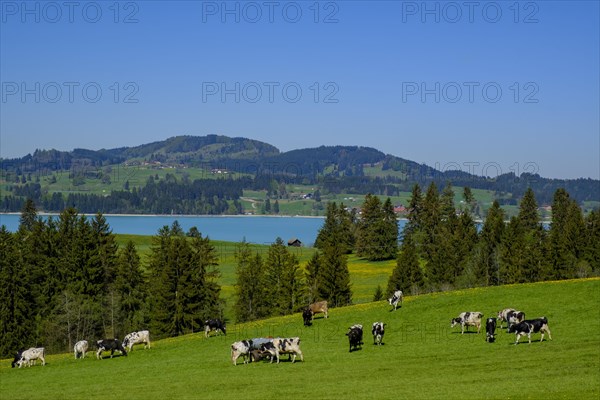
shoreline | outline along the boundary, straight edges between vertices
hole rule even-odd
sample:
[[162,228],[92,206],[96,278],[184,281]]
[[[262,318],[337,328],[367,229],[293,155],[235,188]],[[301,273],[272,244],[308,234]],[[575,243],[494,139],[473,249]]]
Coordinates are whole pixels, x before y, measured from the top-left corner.
[[[251,218],[255,217],[278,218],[307,218],[324,219],[326,216],[316,216],[294,215],[275,215],[245,214],[225,215],[203,214],[114,214],[102,214],[103,216],[118,217],[161,217],[194,218],[227,218],[231,217],[236,218],[247,217]],[[47,212],[38,212],[37,216],[59,216],[61,213]],[[3,215],[13,215],[20,216],[21,212],[0,212],[0,217]],[[79,213],[79,215],[92,216],[96,214]]]

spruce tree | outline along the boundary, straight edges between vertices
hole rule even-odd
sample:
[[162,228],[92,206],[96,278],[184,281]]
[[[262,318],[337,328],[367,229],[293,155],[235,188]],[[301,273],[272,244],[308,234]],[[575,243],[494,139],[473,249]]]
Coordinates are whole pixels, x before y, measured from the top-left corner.
[[586,216],[584,223],[585,223],[585,234],[583,252],[582,258],[588,263],[594,275],[600,274],[600,210],[594,210]]
[[508,284],[524,282],[523,274],[525,259],[525,237],[523,230],[517,217],[512,217],[510,221],[505,228],[502,236],[500,248],[499,284]]
[[189,239],[184,235],[179,223],[175,221],[170,228],[166,226],[160,229],[157,236],[153,238],[149,268],[150,272],[151,310],[153,328],[158,334],[179,335],[184,333],[198,331],[203,325],[203,320],[208,317],[219,316],[221,307],[218,298],[220,288],[215,281],[218,274],[216,267],[216,256],[215,251],[208,238],[203,238],[197,229],[193,229],[188,233]]
[[350,212],[346,210],[344,205],[342,202],[338,208],[337,202],[331,202],[327,204],[326,218],[323,225],[319,231],[315,243],[315,247],[322,249],[329,237],[336,237],[338,244],[344,247],[344,253],[351,253],[355,244],[355,235],[354,231],[355,221],[355,216]]
[[[312,255],[310,259],[307,263],[305,269],[305,277],[307,288],[308,299],[307,303],[311,304],[321,299],[319,297],[319,290],[321,283],[321,277],[323,266],[323,261],[321,252],[317,251]],[[323,241],[322,246],[325,247],[325,243]]]
[[320,270],[319,286],[318,290],[320,298],[328,300],[329,305],[333,307],[349,305],[352,304],[352,295],[349,270],[347,264],[347,256],[344,252],[341,246],[336,245],[335,241],[332,240],[327,242],[323,250],[322,259],[322,266]]
[[411,236],[409,235],[404,238],[397,260],[397,264],[392,273],[388,281],[387,288],[387,296],[391,295],[395,290],[401,290],[405,293],[412,292],[416,294],[424,285],[424,279],[415,247]]
[[23,263],[22,252],[14,234],[10,233],[3,224],[0,228],[0,299],[0,338],[0,356],[7,358],[14,355],[15,350],[25,348],[33,343],[37,343],[35,335],[36,329],[34,316],[36,312],[35,301],[32,295],[29,271]]
[[479,240],[474,253],[475,261],[474,259],[475,277],[478,283],[486,286],[499,284],[499,255],[498,248],[500,244],[504,230],[504,212],[500,207],[499,202],[495,200],[488,212],[479,236]]
[[395,258],[397,253],[398,225],[391,201],[389,198],[382,204],[378,197],[368,194],[365,198],[363,205],[361,218],[358,223],[357,240],[357,255],[364,257],[372,261],[384,260]]
[[210,241],[209,236],[203,237],[196,227],[192,227],[187,235],[192,240],[188,241],[190,248],[190,258],[188,262],[189,274],[189,279],[186,283],[185,289],[187,293],[186,303],[184,309],[192,331],[196,331],[204,326],[204,321],[211,318],[222,317],[222,305],[219,298],[221,288],[217,281],[220,276],[218,269],[218,259],[215,248]]
[[413,186],[413,187],[408,207],[408,211],[407,222],[403,232],[404,236],[416,233],[422,229],[423,207],[423,197],[421,189],[418,183]]
[[130,332],[134,330],[139,330],[144,326],[146,322],[143,310],[147,294],[146,285],[141,265],[140,257],[133,242],[130,239],[123,248],[119,250],[118,255],[117,273],[114,285],[116,294],[119,298],[119,308],[118,313],[121,329],[123,332]]
[[539,224],[538,206],[536,201],[534,191],[530,188],[528,188],[521,200],[519,207],[519,212],[518,217],[521,228],[525,231],[534,230]]
[[366,194],[362,209],[362,214],[358,223],[357,240],[356,250],[359,257],[364,257],[370,260],[374,257],[376,257],[380,249],[377,247],[378,241],[376,237],[377,233],[377,227],[383,219],[382,209],[380,200],[378,197],[371,194]]
[[286,315],[300,310],[303,306],[304,302],[305,287],[302,279],[302,275],[297,257],[289,252],[282,239],[279,236],[269,248],[265,262],[267,286],[273,289],[269,292],[268,298],[274,315]]
[[263,260],[258,252],[253,254],[249,244],[243,240],[238,246],[235,253],[235,258],[237,263],[236,272],[237,277],[235,286],[236,300],[234,307],[237,322],[244,322],[254,320],[268,316],[270,312],[267,300],[267,292],[265,270],[263,264]]

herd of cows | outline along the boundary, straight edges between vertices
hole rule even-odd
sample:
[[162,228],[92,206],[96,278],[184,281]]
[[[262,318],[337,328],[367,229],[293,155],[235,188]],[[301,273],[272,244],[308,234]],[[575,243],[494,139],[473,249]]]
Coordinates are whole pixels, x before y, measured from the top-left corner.
[[[530,344],[532,333],[541,333],[540,343],[544,338],[545,333],[552,340],[547,318],[543,317],[529,320],[525,320],[525,313],[511,308],[507,308],[498,312],[497,318],[491,317],[486,319],[486,341],[490,343],[494,342],[496,333],[497,321],[500,321],[500,329],[502,329],[503,322],[507,322],[507,332],[516,334],[515,346],[522,336],[527,336]],[[477,327],[477,333],[480,333],[483,316],[482,312],[463,312],[458,317],[451,320],[451,328],[457,325],[461,325],[461,334],[470,326]]]
[[[300,337],[284,338],[261,337],[234,342],[231,346],[231,361],[237,366],[237,360],[242,357],[245,364],[266,359],[279,363],[281,355],[287,354],[293,363],[298,355],[303,362],[303,354],[300,348]],[[486,318],[486,341],[490,343],[495,342],[497,322],[503,330],[503,322],[507,323],[507,332],[516,334],[515,345],[519,343],[520,337],[527,336],[531,344],[531,334],[540,333],[542,342],[546,333],[552,341],[547,318],[543,317],[535,319],[525,320],[525,313],[508,307],[498,312],[497,317]],[[134,344],[144,344],[144,348],[150,348],[150,335],[148,330],[144,330],[127,334],[122,342],[117,339],[103,339],[95,342],[97,359],[102,359],[102,353],[110,351],[111,359],[115,351],[119,351],[123,356],[127,356],[127,351],[131,352]],[[41,347],[18,350],[12,363],[12,367],[25,365],[30,367],[39,359],[45,366],[45,349]],[[483,317],[482,312],[463,312],[457,317],[451,319],[451,328],[461,325],[461,335],[473,325],[480,334]],[[304,325],[308,327],[312,324],[315,314],[324,313],[324,318],[328,318],[328,304],[326,300],[309,305],[302,313]],[[348,328],[349,351],[358,350],[363,344],[363,324],[354,324]],[[210,319],[205,322],[205,337],[209,336],[210,332],[226,334],[226,325],[219,319]],[[385,331],[385,323],[378,321],[372,324],[373,344],[382,345]],[[88,340],[80,340],[74,346],[74,353],[75,359],[84,358],[89,348]],[[388,301],[393,311],[402,306],[403,296],[402,291],[396,290]]]

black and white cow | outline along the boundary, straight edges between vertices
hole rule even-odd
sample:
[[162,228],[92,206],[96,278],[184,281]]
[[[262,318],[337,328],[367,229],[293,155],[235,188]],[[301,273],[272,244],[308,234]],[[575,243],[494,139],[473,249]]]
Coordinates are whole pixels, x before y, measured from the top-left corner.
[[208,337],[210,332],[214,330],[217,334],[220,332],[226,335],[226,326],[224,322],[219,319],[210,319],[205,321],[205,337]]
[[496,318],[492,317],[486,319],[486,341],[492,344],[495,340],[496,319]]
[[525,313],[520,311],[514,310],[507,312],[506,316],[508,324],[507,328],[508,328],[512,325],[517,324],[524,321],[525,319]]
[[82,340],[77,342],[74,346],[74,353],[75,359],[82,358],[84,358],[89,346],[87,341],[86,340]]
[[357,350],[361,347],[363,343],[362,338],[363,340],[363,328],[361,324],[356,324],[351,326],[346,334],[349,340],[349,352],[352,352],[353,350]]
[[393,306],[395,311],[397,309],[398,305],[398,303],[400,303],[400,307],[402,307],[403,297],[403,292],[400,290],[396,290],[393,294],[391,298],[388,299],[389,304]]
[[314,315],[310,308],[308,306],[307,308],[303,310],[303,315],[302,313],[304,326],[308,326],[312,325],[313,315]]
[[14,359],[11,364],[11,368],[15,368],[16,365],[17,367],[17,363],[21,360],[22,356],[22,353],[26,350],[24,349],[19,349],[15,355]]
[[45,348],[41,347],[42,348],[30,348],[26,350],[21,353],[21,357],[17,364],[20,368],[25,364],[31,368],[32,362],[35,363],[35,360],[40,359],[42,362],[42,366],[46,365],[45,364]]
[[294,337],[290,338],[275,338],[272,343],[276,350],[275,358],[277,359],[278,364],[280,360],[280,355],[285,354],[291,355],[292,363],[295,363],[296,356],[300,356],[301,361],[303,361],[303,354],[300,348],[300,337]]
[[249,360],[250,353],[252,349],[252,340],[241,340],[243,341],[234,342],[231,346],[231,358],[234,365],[237,365],[237,360],[241,355],[244,359],[244,364],[248,364]]
[[551,334],[548,325],[548,321],[546,317],[543,317],[535,319],[529,320],[525,320],[517,324],[514,324],[509,327],[509,333],[516,333],[516,338],[515,345],[518,344],[520,337],[526,335],[531,343],[531,334],[541,332],[541,337],[540,342],[542,342],[544,338],[544,334],[547,333],[551,341],[552,339]]
[[513,308],[505,308],[497,313],[497,320],[499,324],[499,329],[503,329],[503,322],[508,322],[508,318],[507,316],[509,312],[513,312],[517,311]]
[[125,336],[122,343],[123,347],[126,348],[130,353],[134,345],[144,343],[144,349],[148,348],[148,350],[151,346],[149,332],[147,329],[142,331],[132,332]]
[[373,336],[374,344],[379,345],[383,344],[382,341],[385,332],[384,329],[386,324],[382,322],[374,322],[372,326],[372,334]]
[[102,359],[101,355],[103,351],[110,351],[111,353],[110,357],[113,358],[114,352],[119,351],[123,356],[127,356],[127,352],[118,339],[104,339],[96,341],[97,350],[96,354],[98,359]]
[[484,313],[478,312],[462,312],[458,317],[451,320],[451,328],[459,324],[461,325],[461,334],[464,334],[465,327],[467,327],[467,332],[469,326],[475,326],[477,329],[477,333],[480,333],[481,323],[482,318]]

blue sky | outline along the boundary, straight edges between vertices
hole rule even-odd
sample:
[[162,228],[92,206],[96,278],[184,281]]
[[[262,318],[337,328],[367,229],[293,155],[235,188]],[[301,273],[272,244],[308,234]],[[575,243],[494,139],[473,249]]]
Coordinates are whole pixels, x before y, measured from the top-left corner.
[[143,1],[124,2],[41,2],[1,1],[0,70],[0,158],[20,157],[37,149],[110,148],[136,145],[175,136],[216,134],[247,137],[268,142],[283,151],[323,145],[361,145],[443,169],[456,169],[493,176],[500,172],[535,172],[553,178],[600,177],[600,161],[599,2],[544,1],[530,2],[390,2],[335,1],[179,2]]

